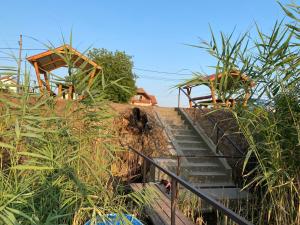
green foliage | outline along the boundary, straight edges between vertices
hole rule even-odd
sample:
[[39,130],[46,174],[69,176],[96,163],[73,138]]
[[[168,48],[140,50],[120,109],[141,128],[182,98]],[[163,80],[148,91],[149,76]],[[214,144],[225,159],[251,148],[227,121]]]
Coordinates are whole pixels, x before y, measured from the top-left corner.
[[[93,48],[95,49],[90,50],[88,54],[89,57],[103,68],[103,77],[107,83],[113,82],[115,84],[106,89],[106,97],[110,100],[116,102],[128,102],[130,98],[134,95],[136,89],[135,84],[135,76],[132,71],[133,65],[132,57],[121,51],[112,52],[105,49],[99,49]],[[104,83],[99,80],[94,82],[93,88],[101,89]]]
[[[259,215],[252,220],[256,224],[300,224],[300,218],[300,179],[299,175],[300,167],[300,98],[299,94],[300,80],[299,19],[300,15],[299,6],[294,4],[287,7],[281,5],[287,15],[292,20],[284,25],[285,21],[276,22],[270,34],[263,33],[257,25],[257,39],[251,38],[248,33],[233,41],[233,34],[227,36],[222,33],[219,39],[212,32],[212,40],[200,46],[217,60],[216,73],[220,72],[227,73],[234,68],[246,74],[257,84],[251,93],[257,98],[253,99],[253,103],[264,101],[266,105],[256,104],[251,105],[247,108],[235,108],[233,112],[240,127],[249,144],[249,149],[244,164],[245,168],[251,156],[257,159],[256,167],[244,174],[248,178],[244,188],[251,187],[254,191],[254,196],[258,199],[256,205],[251,210],[260,209],[253,213]],[[227,83],[225,78],[219,85],[226,87]],[[251,211],[247,211],[244,216],[250,218]],[[225,92],[226,88],[222,88],[221,96]]]
[[[222,31],[220,34],[220,46],[217,41],[217,38],[211,29],[211,34],[212,38],[210,42],[204,42],[200,45],[190,45],[193,47],[200,48],[205,50],[217,60],[217,65],[212,67],[215,68],[215,74],[216,78],[218,74],[222,74],[221,79],[217,79],[214,80],[213,84],[215,88],[218,99],[221,99],[224,103],[226,99],[234,98],[237,99],[243,99],[245,94],[248,90],[250,80],[247,82],[232,78],[231,74],[235,73],[241,76],[245,75],[245,72],[248,71],[251,60],[241,53],[247,50],[248,42],[244,43],[247,39],[247,33],[238,38],[234,41],[234,31],[227,37]],[[197,85],[204,84],[208,86],[210,85],[209,81],[201,74],[195,73],[193,78],[186,81],[178,86],[193,85]]]
[[[19,224],[31,225],[58,224],[82,224],[89,218],[93,218],[114,212],[119,214],[126,213],[132,213],[134,209],[138,209],[151,200],[148,193],[140,193],[128,194],[118,190],[125,190],[115,179],[111,173],[111,164],[118,159],[115,155],[117,148],[110,141],[111,137],[108,130],[109,119],[111,115],[101,95],[105,95],[105,88],[110,85],[107,83],[102,92],[98,92],[97,99],[100,101],[91,101],[95,99],[91,90],[89,104],[84,105],[74,101],[60,101],[49,96],[40,96],[34,93],[30,93],[28,88],[22,88],[22,94],[10,92],[0,92],[0,204],[0,224],[14,225]],[[25,70],[24,87],[29,87],[29,74]],[[9,72],[7,68],[3,68],[3,72]],[[70,60],[65,56],[65,60]],[[68,61],[72,67],[72,62]],[[12,69],[12,73],[16,70]]]

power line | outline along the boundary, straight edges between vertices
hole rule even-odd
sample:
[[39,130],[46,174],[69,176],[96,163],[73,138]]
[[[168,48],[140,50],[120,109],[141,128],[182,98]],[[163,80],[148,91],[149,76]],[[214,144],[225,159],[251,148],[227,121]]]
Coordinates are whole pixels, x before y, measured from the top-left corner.
[[160,77],[155,77],[142,75],[138,75],[137,74],[138,78],[147,79],[153,80],[166,81],[177,81],[177,82],[181,80],[185,80],[183,79],[170,78]]
[[[151,69],[146,69],[137,67],[133,67],[134,70],[138,70],[141,71],[154,73],[161,74],[175,75],[186,76],[191,76],[194,74],[192,73],[182,73],[174,72],[162,71]],[[139,76],[142,78],[156,80],[162,80],[162,81],[166,80],[173,81],[177,81],[181,79],[176,79],[161,77],[159,78],[147,76],[143,75],[144,76]],[[21,50],[28,51],[43,51],[48,50],[50,49],[42,48],[24,48]],[[19,50],[19,48],[13,47],[0,47],[0,50]],[[11,59],[12,61],[16,61],[10,57],[0,57],[0,59],[6,60],[8,61]],[[26,58],[21,58],[24,59]],[[183,80],[182,78],[181,80]]]
[[[43,51],[48,50],[50,49],[42,48],[23,48],[23,50],[32,51]],[[19,48],[11,47],[0,47],[0,50],[19,50]]]
[[178,75],[190,76],[194,74],[191,73],[187,74],[188,73],[180,73],[172,72],[160,71],[156,70],[146,69],[141,68],[133,67],[133,69],[143,71],[157,73],[163,74]]

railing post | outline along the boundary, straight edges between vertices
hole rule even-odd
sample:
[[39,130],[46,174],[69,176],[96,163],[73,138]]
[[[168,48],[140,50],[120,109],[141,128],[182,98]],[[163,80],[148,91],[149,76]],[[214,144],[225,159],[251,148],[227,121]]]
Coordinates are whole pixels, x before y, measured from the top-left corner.
[[128,185],[130,182],[131,169],[130,156],[130,152],[128,149],[127,158],[128,162],[127,165],[128,163],[127,167],[128,165],[128,170],[127,179]]
[[176,175],[179,176],[180,176],[180,168],[181,164],[180,166],[181,162],[181,156],[177,156],[177,166]]
[[[181,160],[181,156],[177,156],[177,169],[176,174],[179,178],[180,174]],[[178,199],[179,191],[179,187],[177,183],[176,185],[176,196]]]
[[146,169],[146,161],[147,160],[143,159],[143,170],[142,168],[143,172],[142,170],[143,180],[143,186],[145,186],[146,180],[146,173],[147,175],[146,171],[147,167]]
[[196,122],[196,105],[194,108],[194,118],[193,123],[195,126]]
[[219,128],[217,125],[216,129],[217,127],[216,134],[216,153],[218,153],[219,139]]
[[176,206],[177,198],[176,194],[177,186],[177,181],[173,178],[171,178],[171,225],[175,225],[176,219]]
[[181,88],[179,86],[178,91],[178,108],[180,108],[180,100]]

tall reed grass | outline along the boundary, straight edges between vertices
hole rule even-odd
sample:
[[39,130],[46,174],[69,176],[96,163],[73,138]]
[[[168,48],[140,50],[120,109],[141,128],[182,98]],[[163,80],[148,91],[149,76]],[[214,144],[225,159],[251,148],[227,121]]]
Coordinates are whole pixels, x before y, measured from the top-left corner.
[[[225,78],[215,85],[219,85],[218,93],[220,100],[225,97],[232,96],[238,99],[245,92],[247,87],[240,85],[240,89],[232,93],[228,93],[226,76],[230,76],[232,70],[240,71],[241,75],[246,74],[257,84],[252,91],[252,100],[247,108],[237,106],[232,111],[249,145],[249,149],[244,164],[245,169],[250,158],[254,157],[258,163],[253,169],[244,173],[246,178],[245,188],[252,187],[253,195],[256,200],[245,216],[249,218],[249,213],[256,216],[251,220],[256,224],[300,224],[300,178],[299,174],[300,168],[300,97],[299,93],[300,81],[300,52],[299,48],[300,32],[299,26],[300,8],[295,4],[284,6],[280,5],[290,20],[276,22],[271,33],[263,33],[257,24],[257,39],[252,38],[248,32],[234,40],[234,33],[227,36],[222,32],[219,40],[212,31],[212,41],[202,43],[199,47],[204,49],[217,60],[216,74],[223,73]],[[197,76],[190,81],[197,82]]]
[[[107,106],[105,99],[105,88],[112,84],[104,84],[101,90],[84,87],[84,82],[75,84],[81,92],[85,92],[87,97],[82,102],[62,100],[45,95],[41,96],[37,93],[30,93],[29,71],[25,69],[23,77],[24,81],[20,88],[22,93],[14,93],[10,91],[3,91],[3,88],[10,89],[2,84],[2,91],[0,91],[0,194],[0,224],[14,225],[19,224],[52,224],[83,224],[88,218],[92,218],[95,224],[95,217],[110,213],[118,213],[116,214],[139,212],[139,208],[150,199],[143,193],[128,194],[124,192],[121,184],[114,180],[114,176],[111,172],[111,164],[118,159],[114,151],[119,149],[111,143],[112,137],[109,128],[109,119],[112,115]],[[2,68],[2,74],[15,75],[15,68]],[[73,67],[74,63],[68,55],[62,55],[69,67]],[[76,69],[76,76],[87,72]],[[104,79],[100,74],[97,79]]]

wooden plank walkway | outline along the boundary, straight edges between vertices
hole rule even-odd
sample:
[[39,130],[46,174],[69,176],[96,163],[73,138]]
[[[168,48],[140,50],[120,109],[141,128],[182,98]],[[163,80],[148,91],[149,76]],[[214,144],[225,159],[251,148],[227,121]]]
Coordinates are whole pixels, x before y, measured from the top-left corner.
[[[170,225],[171,223],[171,202],[169,198],[165,195],[155,183],[146,183],[145,188],[150,188],[156,192],[158,194],[154,194],[154,197],[150,207],[145,207],[145,211],[149,216],[153,223],[153,224],[158,225]],[[180,210],[176,209],[176,225],[194,225]],[[138,191],[136,192],[142,191],[144,187],[142,183],[133,183],[130,185],[133,191]]]

